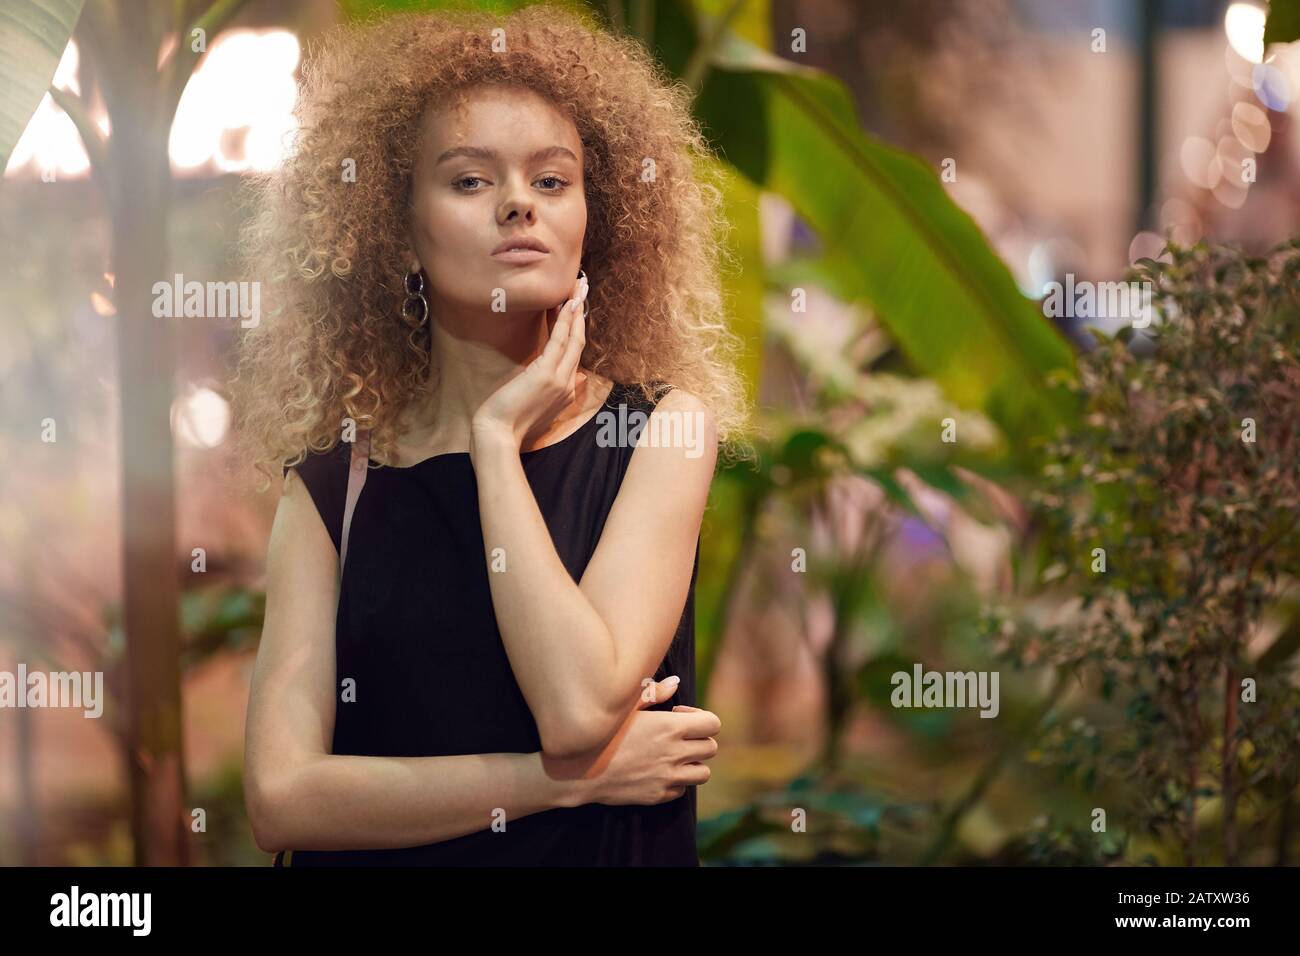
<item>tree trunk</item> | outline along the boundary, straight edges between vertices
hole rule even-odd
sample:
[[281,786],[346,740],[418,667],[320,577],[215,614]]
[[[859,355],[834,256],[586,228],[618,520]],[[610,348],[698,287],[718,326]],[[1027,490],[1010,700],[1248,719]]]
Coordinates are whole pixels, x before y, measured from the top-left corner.
[[106,181],[110,192],[118,363],[122,492],[123,606],[133,838],[137,865],[186,865],[189,861],[186,835],[180,682],[179,587],[176,556],[171,421],[174,367],[172,319],[152,316],[153,283],[171,280],[167,273],[166,220],[171,186],[167,144],[171,121],[157,68],[161,26],[144,5],[122,4],[123,24],[111,62],[98,63],[111,124]]

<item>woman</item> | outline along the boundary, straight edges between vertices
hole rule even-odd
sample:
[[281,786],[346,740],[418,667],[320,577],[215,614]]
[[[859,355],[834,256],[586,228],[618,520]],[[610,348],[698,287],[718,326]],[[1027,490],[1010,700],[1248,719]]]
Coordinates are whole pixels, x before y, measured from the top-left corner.
[[[246,802],[259,847],[291,851],[291,865],[398,864],[697,865],[695,787],[707,781],[720,721],[694,702],[694,596],[701,522],[719,449],[733,455],[744,418],[733,337],[718,318],[719,189],[697,179],[693,158],[707,154],[682,88],[664,84],[638,45],[600,32],[569,12],[533,6],[502,20],[481,14],[408,15],[331,33],[305,65],[296,144],[280,170],[252,182],[253,217],[243,240],[269,316],[245,338],[234,388],[238,436],[264,475],[281,466],[286,480],[269,541],[265,625],[251,689],[246,735]],[[348,468],[354,437],[369,441],[366,480],[344,537]]]

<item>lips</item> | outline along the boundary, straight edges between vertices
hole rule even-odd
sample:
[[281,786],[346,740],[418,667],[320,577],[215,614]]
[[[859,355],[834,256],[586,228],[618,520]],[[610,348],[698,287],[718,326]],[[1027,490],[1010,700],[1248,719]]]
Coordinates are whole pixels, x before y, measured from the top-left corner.
[[509,251],[522,250],[529,250],[541,253],[549,253],[549,248],[539,240],[531,237],[516,237],[504,241],[495,248],[491,254],[495,256]]

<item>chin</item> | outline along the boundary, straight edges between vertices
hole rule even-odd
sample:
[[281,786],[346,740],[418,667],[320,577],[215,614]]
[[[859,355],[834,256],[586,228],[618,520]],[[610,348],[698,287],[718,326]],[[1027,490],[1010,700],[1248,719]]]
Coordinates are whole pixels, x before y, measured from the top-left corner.
[[508,311],[541,309],[558,305],[569,296],[576,277],[575,268],[575,279],[566,280],[552,275],[545,275],[538,271],[518,270],[513,274],[507,273],[499,279],[500,287],[506,291]]

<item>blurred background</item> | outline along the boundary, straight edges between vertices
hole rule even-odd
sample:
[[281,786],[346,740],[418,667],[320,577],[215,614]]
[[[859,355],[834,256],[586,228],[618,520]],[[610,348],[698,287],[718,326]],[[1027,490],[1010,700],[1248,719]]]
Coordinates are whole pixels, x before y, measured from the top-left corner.
[[[731,323],[745,343],[759,459],[720,472],[705,521],[697,596],[700,705],[721,715],[726,740],[699,795],[701,856],[707,864],[908,863],[1288,862],[1295,854],[1295,762],[1222,772],[1223,737],[1194,740],[1207,769],[1171,798],[1164,784],[1051,758],[1045,737],[1086,715],[1092,754],[1106,753],[1109,732],[1138,722],[1132,701],[1023,655],[1012,666],[983,622],[990,606],[1013,606],[1049,621],[1078,594],[1045,574],[1047,548],[1028,501],[1043,477],[1044,438],[1079,412],[1062,385],[1082,355],[1126,322],[1104,314],[1048,315],[1040,301],[1055,281],[1116,281],[1138,260],[1160,258],[1165,242],[1225,244],[1258,256],[1300,232],[1300,43],[1263,43],[1267,4],[1216,0],[914,0],[905,4],[845,0],[593,0],[585,5],[610,28],[639,36],[671,75],[687,83],[728,184]],[[18,3],[46,40],[26,61],[36,112],[14,115],[0,199],[0,456],[0,669],[103,671],[107,701],[100,720],[64,709],[0,709],[0,864],[270,864],[253,843],[240,790],[244,712],[261,619],[265,549],[279,488],[260,494],[228,450],[227,382],[240,329],[238,319],[152,319],[149,286],[173,275],[235,280],[240,177],[276,166],[292,130],[295,84],[306,44],[337,21],[438,3],[229,0],[181,2]],[[1000,671],[1001,713],[990,721],[972,710],[891,706],[891,673],[926,670]],[[1289,676],[1297,613],[1294,565],[1281,567],[1239,640]],[[1097,830],[1095,808],[1111,808],[1107,827]],[[1243,828],[1226,835],[1224,806]]]

